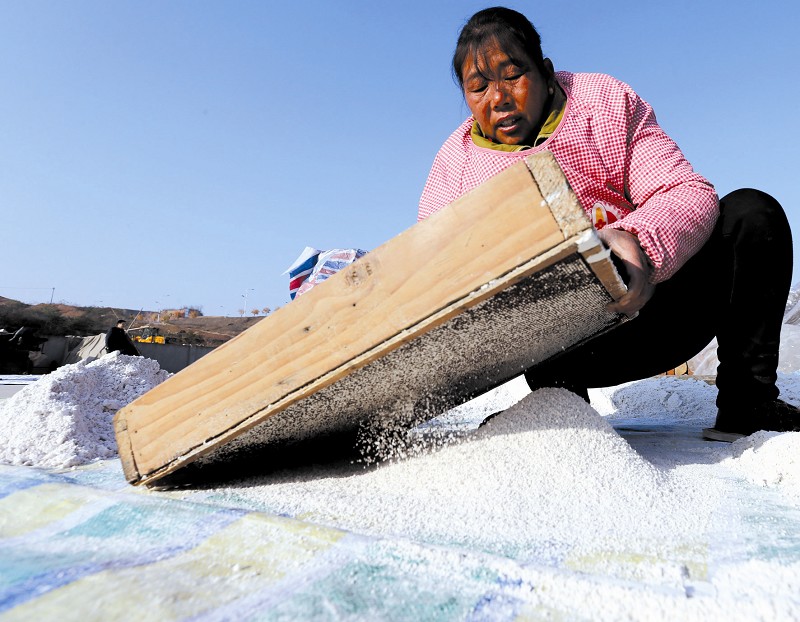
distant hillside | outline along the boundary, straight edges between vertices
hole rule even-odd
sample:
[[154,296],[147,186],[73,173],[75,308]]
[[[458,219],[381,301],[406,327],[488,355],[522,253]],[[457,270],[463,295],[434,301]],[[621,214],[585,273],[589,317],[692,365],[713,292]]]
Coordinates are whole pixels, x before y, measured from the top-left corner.
[[[220,345],[239,334],[251,326],[263,319],[263,317],[252,317],[201,316],[194,318],[187,318],[171,319],[147,325],[158,329],[160,334],[166,337],[168,342],[212,346]],[[134,328],[141,323],[135,322]]]
[[134,329],[131,334],[138,334],[135,329],[147,326],[154,329],[171,343],[218,346],[264,318],[259,316],[239,317],[204,316],[184,318],[175,318],[173,313],[166,319],[158,312],[102,307],[82,307],[60,304],[44,304],[30,305],[0,296],[0,327],[12,332],[23,326],[33,327],[40,336],[57,336],[68,335],[87,336],[105,332],[120,319],[126,321],[126,328]]

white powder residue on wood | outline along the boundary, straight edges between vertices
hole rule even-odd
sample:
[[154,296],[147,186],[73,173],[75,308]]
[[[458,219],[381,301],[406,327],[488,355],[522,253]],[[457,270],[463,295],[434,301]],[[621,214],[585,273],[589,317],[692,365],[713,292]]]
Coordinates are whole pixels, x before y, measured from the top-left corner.
[[218,492],[249,498],[268,511],[369,534],[406,537],[433,543],[475,546],[487,551],[556,564],[565,557],[618,549],[615,543],[637,539],[645,547],[658,548],[668,534],[683,541],[705,531],[714,495],[653,466],[636,453],[595,410],[574,394],[560,389],[544,389],[529,395],[459,443],[376,468],[312,474],[283,473]]
[[0,403],[0,463],[51,468],[65,468],[116,456],[117,449],[112,420],[116,412],[170,376],[169,372],[160,369],[158,362],[148,358],[126,356],[115,352],[89,363],[83,362],[64,366],[23,389],[11,398]]

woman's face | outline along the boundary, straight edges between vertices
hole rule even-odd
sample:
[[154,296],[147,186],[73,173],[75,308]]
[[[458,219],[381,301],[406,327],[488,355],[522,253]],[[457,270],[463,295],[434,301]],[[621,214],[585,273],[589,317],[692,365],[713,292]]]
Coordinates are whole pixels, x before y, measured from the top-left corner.
[[462,67],[462,74],[465,100],[472,114],[486,137],[498,143],[512,145],[532,145],[541,126],[550,94],[548,81],[532,63],[530,67],[520,67],[513,62],[510,57],[495,44],[488,47],[477,54],[480,66],[476,67],[473,55],[468,56]]

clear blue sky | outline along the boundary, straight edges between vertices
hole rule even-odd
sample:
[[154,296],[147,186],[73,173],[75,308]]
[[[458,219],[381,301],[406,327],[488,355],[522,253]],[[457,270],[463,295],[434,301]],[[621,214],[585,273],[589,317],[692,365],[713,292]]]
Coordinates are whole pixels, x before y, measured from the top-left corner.
[[[248,294],[247,307],[282,306],[288,301],[287,279],[281,273],[305,246],[374,248],[414,223],[418,199],[436,150],[468,112],[448,70],[458,31],[470,14],[491,3],[467,1],[176,1],[0,0],[0,233],[0,295],[30,302],[58,302],[133,308],[200,306],[206,315],[235,314]],[[759,187],[776,196],[788,211],[796,240],[800,234],[800,130],[797,122],[800,5],[791,1],[734,2],[722,1],[624,2],[509,2],[533,20],[557,69],[609,73],[631,84],[655,109],[660,123],[676,140],[697,170],[710,178],[721,195],[741,186]]]

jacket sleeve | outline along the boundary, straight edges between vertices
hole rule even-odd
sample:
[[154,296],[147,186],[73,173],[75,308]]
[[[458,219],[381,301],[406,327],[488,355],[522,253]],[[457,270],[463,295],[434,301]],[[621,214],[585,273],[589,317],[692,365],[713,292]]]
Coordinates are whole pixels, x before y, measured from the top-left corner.
[[668,279],[692,256],[703,246],[710,236],[718,216],[718,198],[713,186],[704,178],[695,172],[676,144],[658,125],[652,108],[626,85],[626,147],[623,161],[619,163],[625,193],[635,208],[628,216],[608,226],[635,234],[653,266],[651,281],[657,283]]

